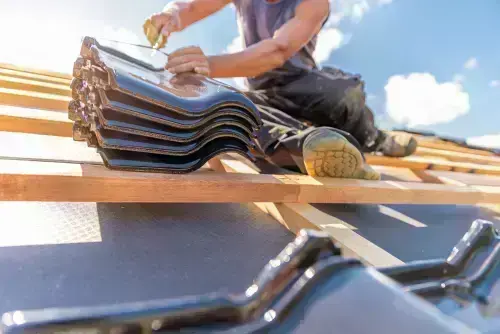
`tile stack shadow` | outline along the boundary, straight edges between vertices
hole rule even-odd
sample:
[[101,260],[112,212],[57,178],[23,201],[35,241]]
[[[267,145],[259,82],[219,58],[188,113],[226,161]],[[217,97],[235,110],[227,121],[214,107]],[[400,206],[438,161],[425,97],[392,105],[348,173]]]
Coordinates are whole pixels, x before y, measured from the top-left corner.
[[86,141],[89,147],[96,148],[106,167],[111,169],[176,173],[187,173],[197,170],[211,158],[221,153],[236,152],[252,160],[259,151],[254,138],[263,123],[255,106],[243,93],[227,85],[194,73],[175,75],[101,44],[95,38],[85,37],[82,42],[80,55],[75,62],[73,70],[72,91],[72,100],[69,105],[69,117],[73,122],[73,140]]

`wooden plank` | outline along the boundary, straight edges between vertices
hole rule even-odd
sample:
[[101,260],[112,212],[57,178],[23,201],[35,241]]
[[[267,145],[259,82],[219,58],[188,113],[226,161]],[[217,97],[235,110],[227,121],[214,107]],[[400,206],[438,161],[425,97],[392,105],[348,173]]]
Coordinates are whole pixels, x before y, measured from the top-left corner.
[[[479,175],[474,175],[461,173],[447,172],[425,171],[421,171],[423,177],[432,182],[466,187],[466,186],[474,188],[481,190],[483,186],[500,185],[500,178],[496,177]],[[500,213],[500,204],[496,203],[480,203],[476,206],[495,212],[496,213]]]
[[38,134],[54,136],[72,137],[72,122],[68,119],[67,114],[59,112],[8,106],[0,106],[0,131],[16,132]]
[[68,73],[64,73],[60,72],[34,68],[4,63],[0,63],[0,68],[5,69],[9,69],[14,71],[23,72],[27,72],[33,74],[59,78],[63,79],[70,80],[72,79],[72,75]]
[[[345,256],[352,256],[358,258],[368,265],[378,266],[376,267],[390,266],[403,264],[404,262],[384,250],[358,234],[354,230],[355,228],[341,220],[325,213],[308,204],[300,203],[271,203],[253,203],[264,212],[269,214],[294,233],[298,234],[301,229],[311,229],[325,231],[330,234],[335,241],[342,247]],[[210,166],[218,171],[224,171],[233,173],[252,174],[260,174],[254,169],[248,165],[227,155],[210,160]]]
[[[495,156],[495,154],[489,151],[470,148],[461,146],[452,142],[448,142],[440,139],[436,137],[429,137],[416,134],[411,134],[418,142],[418,147],[420,147],[450,151],[466,153],[485,156]],[[390,133],[395,134],[403,134],[407,135],[409,133],[398,131],[389,131]]]
[[495,203],[500,202],[500,188],[482,186],[480,190],[467,187],[460,187],[445,185],[410,183],[387,181],[327,180],[295,175],[263,175],[204,173],[193,173],[186,175],[174,175],[155,173],[145,173],[112,171],[98,165],[56,163],[14,160],[2,160],[0,164],[0,200],[32,201],[123,202],[163,202],[168,203],[219,202],[228,203],[239,202],[330,203],[427,204],[462,204]]
[[71,78],[62,78],[35,73],[31,72],[21,71],[3,68],[0,68],[0,75],[8,76],[15,78],[22,78],[34,80],[51,83],[57,83],[62,84],[69,85],[71,81]]
[[0,75],[0,87],[8,89],[20,90],[50,94],[63,96],[70,97],[72,96],[71,91],[69,85],[55,83],[51,83],[28,79],[12,77]]
[[481,165],[469,163],[451,162],[440,160],[429,159],[418,157],[394,158],[377,155],[366,155],[367,162],[371,165],[387,166],[394,167],[407,168],[415,170],[433,170],[454,171],[458,172],[482,174],[496,175],[500,175],[500,167],[487,165]]
[[4,132],[0,132],[0,143],[8,143],[8,145],[0,145],[0,158],[7,159],[17,159],[47,161],[75,163],[83,163],[102,164],[102,160],[100,156],[94,148],[89,148],[85,142],[77,142],[70,138],[32,134]]
[[488,156],[477,155],[468,153],[456,152],[427,148],[423,147],[419,147],[415,153],[415,155],[422,156],[432,156],[444,158],[450,161],[461,162],[470,162],[472,163],[483,164],[500,165],[500,157]]
[[441,180],[451,180],[459,182],[467,185],[500,186],[500,177],[496,176],[484,175],[479,175],[467,173],[448,172],[438,171],[425,171],[426,174],[433,176]]
[[413,171],[407,168],[403,168],[386,166],[372,166],[373,169],[377,171],[382,175],[382,179],[396,180],[408,182],[422,182],[422,179]]
[[7,105],[48,110],[67,112],[69,102],[71,98],[65,96],[42,93],[11,89],[4,88],[0,88],[0,105]]
[[108,170],[104,166],[92,165],[28,161],[0,160],[0,200],[11,201],[54,201],[77,202],[130,202],[197,203],[222,203],[284,200],[289,201],[295,201],[298,197],[298,186],[282,184],[279,180],[270,176],[209,173],[194,173],[187,175],[177,175],[154,173],[122,172]]
[[470,173],[464,173],[447,171],[425,170],[412,170],[404,168],[381,166],[373,166],[373,168],[388,178],[396,179],[400,181],[409,182],[425,182],[441,184],[446,181],[450,184],[457,180],[458,184],[500,187],[500,177],[498,176],[474,174]]
[[[164,174],[123,172],[110,171],[101,166],[94,166],[92,180],[99,177],[103,183],[94,183],[95,187],[104,189],[101,195],[92,190],[87,193],[80,191],[80,187],[86,188],[89,181],[89,173],[83,173],[79,178],[71,177],[69,181],[64,171],[60,174],[56,173],[62,167],[53,165],[43,165],[43,170],[31,169],[29,174],[15,172],[10,176],[16,180],[31,179],[44,186],[37,187],[37,192],[33,193],[31,189],[26,189],[26,194],[21,193],[20,198],[38,198],[38,200],[65,200],[66,196],[83,201],[127,202],[136,200],[140,193],[146,202],[167,201],[177,202],[186,200],[190,202],[206,201],[227,202],[280,202],[325,203],[430,204],[459,204],[494,203],[500,200],[500,188],[486,187],[480,190],[467,187],[457,187],[445,185],[423,184],[412,182],[376,181],[322,178],[315,178],[305,175],[239,175],[234,185],[227,179],[221,178],[199,180],[205,183],[205,194],[197,194],[197,189],[183,190],[184,196],[174,194],[170,197],[163,195],[157,199],[154,191],[150,194],[143,193],[150,188],[141,188],[146,176],[153,184],[164,176],[166,188],[172,182],[178,186],[183,179],[189,185],[192,179],[197,180],[196,173],[180,176],[168,176]],[[94,148],[87,148],[83,142],[75,142],[70,138],[14,133],[0,132],[0,141],[10,144],[0,146],[0,157],[7,159],[33,160],[102,163]],[[61,187],[66,191],[54,193],[51,189],[58,189],[68,181],[68,187]],[[104,188],[115,184],[115,192],[107,192]],[[13,171],[0,169],[1,174],[8,174]],[[136,188],[137,194],[131,194],[127,192]],[[86,165],[81,165],[82,170],[88,170]],[[191,198],[186,194],[192,192]],[[48,173],[51,177],[43,177]]]
[[418,140],[418,146],[420,147],[433,149],[437,149],[456,152],[463,153],[478,155],[485,156],[494,156],[493,152],[478,150],[460,146],[452,143],[442,142],[436,142],[428,140]]
[[294,223],[303,228],[321,230],[326,232],[338,243],[344,252],[344,256],[350,256],[358,258],[366,264],[378,267],[394,266],[404,264],[404,262],[399,259],[375,244],[371,242],[348,227],[346,223],[319,210],[308,204],[294,203],[289,204],[276,204],[287,222],[294,218]]

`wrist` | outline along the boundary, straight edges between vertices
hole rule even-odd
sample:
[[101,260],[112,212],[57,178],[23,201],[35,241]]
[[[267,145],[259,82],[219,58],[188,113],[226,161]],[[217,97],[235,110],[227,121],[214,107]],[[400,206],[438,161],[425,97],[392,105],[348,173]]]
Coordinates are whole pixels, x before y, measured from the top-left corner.
[[163,9],[162,13],[170,18],[171,26],[169,30],[171,30],[171,32],[178,32],[182,30],[183,28],[181,18],[181,12],[185,4],[180,4],[175,1],[171,1],[173,2],[168,3]]
[[211,78],[215,78],[217,77],[215,61],[214,56],[207,56],[207,61],[210,75],[209,73],[209,75]]

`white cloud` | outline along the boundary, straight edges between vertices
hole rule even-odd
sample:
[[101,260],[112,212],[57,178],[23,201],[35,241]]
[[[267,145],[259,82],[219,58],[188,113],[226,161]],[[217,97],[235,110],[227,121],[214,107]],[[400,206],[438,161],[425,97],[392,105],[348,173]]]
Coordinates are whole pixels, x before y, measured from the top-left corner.
[[345,16],[345,13],[343,12],[334,12],[336,13],[331,13],[329,18],[325,25],[326,28],[338,26]]
[[500,80],[492,80],[489,84],[489,86],[493,88],[496,87],[500,86]]
[[341,20],[347,17],[357,23],[364,17],[371,8],[378,6],[382,6],[390,4],[394,0],[330,0],[332,11],[330,18],[327,24],[327,27],[337,27]]
[[319,33],[316,47],[315,51],[313,55],[314,59],[320,64],[328,60],[332,52],[348,42],[350,36],[345,36],[341,31],[335,28],[328,28],[323,30]]
[[385,87],[386,95],[386,110],[390,117],[396,122],[411,127],[422,125],[428,125],[449,122],[462,115],[468,113],[470,106],[468,93],[464,91],[462,85],[452,82],[438,83],[433,75],[426,73],[413,73],[408,76],[397,75],[390,77]]
[[362,19],[363,17],[370,8],[370,7],[367,1],[366,0],[358,3],[355,3],[352,7],[352,12],[351,16],[354,22],[355,22],[359,23]]
[[464,67],[466,69],[470,70],[474,69],[478,67],[478,62],[476,58],[472,57],[465,62]]
[[466,142],[470,145],[475,145],[490,148],[500,149],[500,134],[496,134],[492,135],[487,135],[475,137],[467,138]]
[[453,77],[453,82],[457,83],[458,84],[462,84],[465,80],[466,79],[465,75],[461,74],[455,74]]
[[[342,20],[349,18],[355,22],[360,22],[370,9],[374,7],[390,4],[394,0],[330,0],[331,12],[329,19],[324,26],[323,30],[319,32],[316,49],[313,55],[316,61],[320,64],[328,60],[333,51],[345,45],[349,42],[352,35],[341,31],[338,27]],[[225,53],[232,53],[240,51],[244,44],[240,35],[231,41],[224,50]],[[237,86],[243,88],[244,79],[238,78],[234,80],[238,82]],[[230,7],[234,10],[234,6]],[[241,33],[241,27],[239,29]]]
[[235,37],[232,41],[226,48],[224,51],[226,53],[235,53],[243,50],[243,44],[244,46],[243,40],[241,35]]

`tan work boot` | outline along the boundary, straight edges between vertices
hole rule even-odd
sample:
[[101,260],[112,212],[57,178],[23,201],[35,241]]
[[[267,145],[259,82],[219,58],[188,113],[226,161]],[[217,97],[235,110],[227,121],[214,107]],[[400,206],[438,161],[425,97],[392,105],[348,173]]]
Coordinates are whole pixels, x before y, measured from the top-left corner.
[[382,145],[381,150],[384,155],[392,157],[404,157],[408,156],[412,154],[416,151],[417,147],[417,142],[415,138],[409,134],[403,133],[398,133],[394,134],[386,134],[387,136]]
[[341,178],[348,178],[372,180],[380,180],[380,174],[371,168],[364,160],[361,152],[343,136],[333,130],[327,128],[323,128],[317,130],[306,138],[303,145],[303,157],[305,166],[309,176]]

